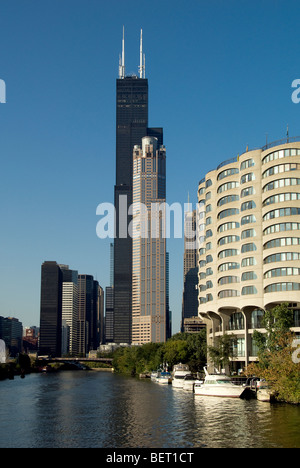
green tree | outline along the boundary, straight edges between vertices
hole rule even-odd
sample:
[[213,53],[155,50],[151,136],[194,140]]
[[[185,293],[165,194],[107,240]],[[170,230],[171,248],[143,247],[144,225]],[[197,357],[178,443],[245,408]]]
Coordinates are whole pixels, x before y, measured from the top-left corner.
[[225,334],[225,335],[219,337],[216,342],[215,346],[208,346],[208,353],[214,364],[216,368],[220,369],[229,366],[231,360],[234,356],[234,346],[237,340],[234,335]]
[[247,375],[254,375],[266,379],[268,383],[277,396],[278,400],[285,401],[291,403],[300,403],[300,364],[293,359],[293,343],[295,336],[290,330],[293,325],[293,311],[289,308],[287,303],[276,306],[272,309],[265,312],[263,324],[266,330],[265,335],[255,330],[253,337],[258,348],[258,363],[254,363],[248,366],[247,371]]

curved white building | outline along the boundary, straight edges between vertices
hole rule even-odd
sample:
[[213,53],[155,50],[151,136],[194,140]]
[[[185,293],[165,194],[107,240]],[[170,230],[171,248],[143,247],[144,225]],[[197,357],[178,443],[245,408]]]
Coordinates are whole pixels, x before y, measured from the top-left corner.
[[260,149],[246,152],[237,158],[221,163],[216,170],[211,171],[200,181],[198,189],[199,215],[198,219],[199,245],[199,314],[207,323],[208,344],[212,346],[218,336],[228,333],[236,335],[237,343],[234,366],[237,371],[258,357],[252,338],[254,329],[261,329],[261,318],[264,310],[286,301],[294,311],[294,331],[300,334],[300,138],[294,142],[277,142]]

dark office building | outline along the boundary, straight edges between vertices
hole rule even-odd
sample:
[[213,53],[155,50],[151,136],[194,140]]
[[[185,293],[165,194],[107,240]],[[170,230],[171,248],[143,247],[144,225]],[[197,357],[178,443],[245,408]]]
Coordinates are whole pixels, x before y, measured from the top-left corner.
[[141,58],[140,65],[140,76],[125,76],[124,51],[124,34],[123,37],[123,48],[119,76],[116,87],[116,180],[115,191],[116,227],[114,249],[114,343],[131,343],[132,313],[132,239],[128,234],[128,226],[131,221],[132,217],[128,215],[128,209],[132,202],[133,168],[133,146],[142,144],[142,138],[146,136],[154,136],[158,138],[158,144],[163,145],[163,132],[161,128],[148,129],[148,81],[145,76]]
[[39,351],[40,355],[50,355],[60,357],[61,355],[61,338],[62,316],[62,292],[63,274],[58,264],[54,261],[47,261],[42,264],[41,273],[41,293],[40,316],[40,340]]

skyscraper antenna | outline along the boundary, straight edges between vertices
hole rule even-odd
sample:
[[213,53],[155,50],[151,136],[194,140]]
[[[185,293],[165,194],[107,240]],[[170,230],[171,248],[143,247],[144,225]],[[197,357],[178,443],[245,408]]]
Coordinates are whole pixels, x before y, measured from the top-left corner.
[[145,78],[145,54],[143,54],[143,43],[142,30],[141,28],[140,41],[140,59],[139,72],[140,78]]
[[123,31],[122,48],[122,55],[119,60],[119,78],[121,79],[125,78],[125,30],[123,25]]

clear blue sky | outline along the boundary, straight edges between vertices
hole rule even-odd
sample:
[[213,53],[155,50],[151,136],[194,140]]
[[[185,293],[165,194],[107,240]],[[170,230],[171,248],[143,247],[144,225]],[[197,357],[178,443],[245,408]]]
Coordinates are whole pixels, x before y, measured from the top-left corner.
[[[7,88],[7,104],[0,104],[1,207],[0,282],[0,315],[17,317],[26,326],[39,325],[40,275],[41,263],[46,260],[55,260],[83,273],[94,275],[103,287],[109,285],[109,240],[100,240],[96,235],[96,207],[101,202],[113,202],[115,175],[115,92],[123,24],[126,37],[126,71],[137,73],[139,58],[139,34],[142,27],[146,60],[146,75],[149,80],[150,126],[163,126],[167,155],[167,201],[185,203],[189,192],[191,202],[195,204],[198,180],[221,162],[250,148],[264,146],[267,133],[269,141],[285,138],[288,123],[291,137],[299,135],[300,105],[293,104],[291,82],[300,77],[299,0],[62,0],[0,0],[0,79],[5,80]],[[183,240],[173,239],[168,244],[170,255],[170,298],[175,333],[179,329],[183,280]]]

